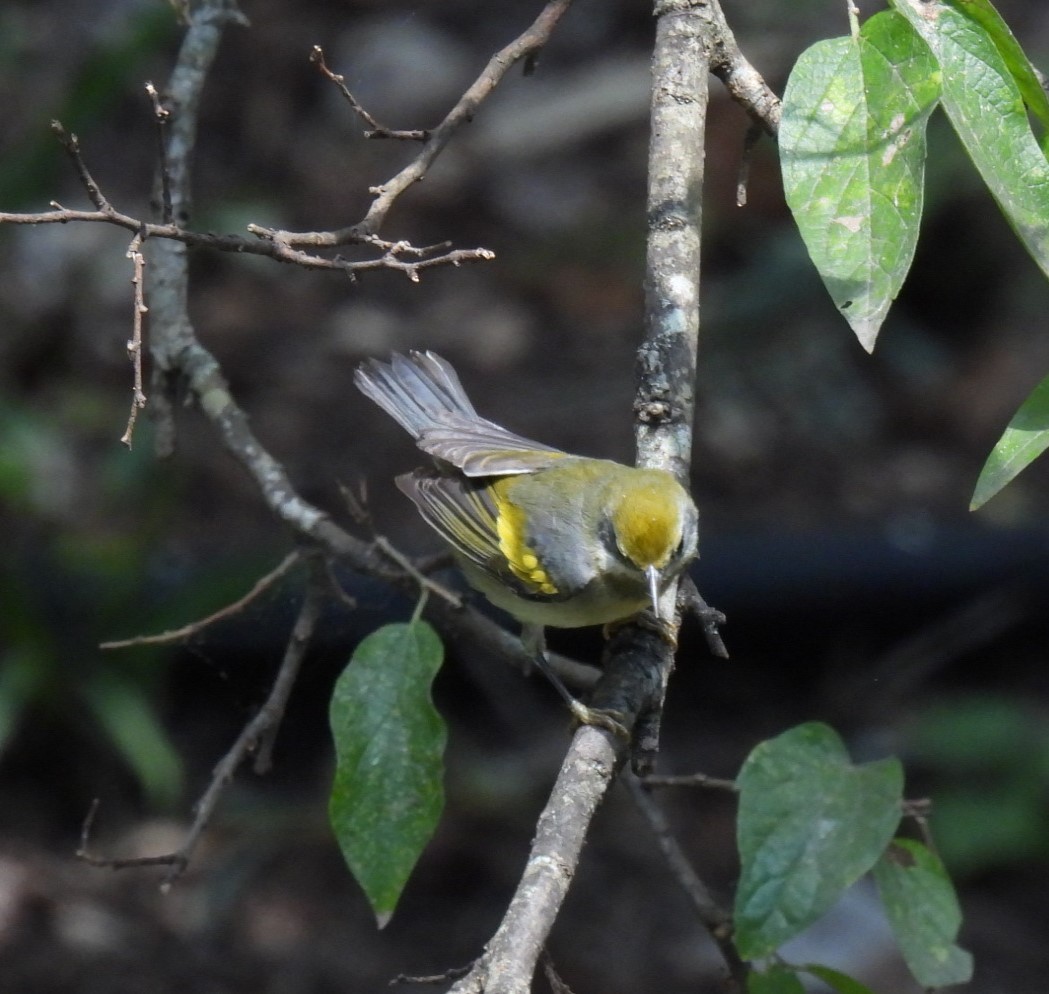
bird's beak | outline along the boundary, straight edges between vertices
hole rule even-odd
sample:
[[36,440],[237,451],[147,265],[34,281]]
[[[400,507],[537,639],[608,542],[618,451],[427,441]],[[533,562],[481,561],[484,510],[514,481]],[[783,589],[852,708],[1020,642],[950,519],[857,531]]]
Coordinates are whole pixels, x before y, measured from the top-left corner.
[[652,607],[654,613],[657,619],[661,619],[659,603],[660,587],[660,572],[654,565],[650,565],[645,571],[648,582]]

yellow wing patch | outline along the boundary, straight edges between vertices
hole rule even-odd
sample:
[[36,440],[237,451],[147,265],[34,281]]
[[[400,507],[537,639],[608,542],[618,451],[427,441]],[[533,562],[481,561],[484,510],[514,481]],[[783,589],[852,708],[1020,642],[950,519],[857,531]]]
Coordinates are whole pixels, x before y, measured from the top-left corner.
[[534,594],[553,596],[559,591],[543,568],[535,551],[526,544],[524,515],[520,508],[496,494],[495,499],[497,510],[496,527],[499,539],[499,546],[512,573]]

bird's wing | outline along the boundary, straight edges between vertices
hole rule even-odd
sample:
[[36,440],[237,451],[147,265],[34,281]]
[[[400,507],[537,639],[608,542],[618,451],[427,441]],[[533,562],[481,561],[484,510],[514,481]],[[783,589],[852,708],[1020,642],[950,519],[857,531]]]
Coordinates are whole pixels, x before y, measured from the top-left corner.
[[469,477],[508,475],[536,472],[566,454],[561,451],[515,434],[477,414],[467,396],[453,367],[433,352],[412,352],[407,357],[395,354],[388,363],[373,359],[364,361],[355,372],[355,381],[360,390],[380,406],[415,438],[419,448],[438,459],[458,468]]
[[505,545],[499,526],[499,511],[489,489],[463,477],[420,469],[396,478],[397,485],[416,505],[422,517],[454,551],[483,574],[521,597],[546,601],[562,599],[563,595],[550,586],[545,573],[536,573],[537,561],[527,562],[528,549],[519,544]]
[[505,558],[500,550],[496,508],[482,488],[460,477],[440,474],[427,470],[419,469],[396,478],[397,485],[416,505],[424,520],[458,553],[482,569],[491,570],[491,564]]
[[550,466],[567,455],[562,451],[514,434],[495,424],[479,418],[470,421],[449,418],[446,423],[427,428],[417,440],[418,447],[433,456],[458,468],[468,477],[503,476],[537,472]]

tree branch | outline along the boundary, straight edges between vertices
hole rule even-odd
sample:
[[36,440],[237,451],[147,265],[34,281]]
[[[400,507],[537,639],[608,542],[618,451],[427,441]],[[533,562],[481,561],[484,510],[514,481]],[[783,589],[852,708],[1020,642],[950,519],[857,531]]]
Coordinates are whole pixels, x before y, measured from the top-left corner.
[[430,132],[423,148],[413,161],[388,181],[372,189],[375,197],[364,218],[354,226],[331,232],[296,233],[249,226],[249,230],[260,236],[282,242],[289,247],[335,245],[365,237],[377,235],[395,201],[408,187],[421,180],[457,131],[472,120],[480,106],[490,95],[516,63],[525,59],[527,65],[545,45],[557,24],[573,0],[549,0],[532,25],[513,41],[492,56],[482,73],[466,91],[440,124]]
[[777,137],[781,111],[781,100],[768,86],[761,75],[743,55],[725,18],[719,0],[709,0],[709,22],[712,41],[710,70],[725,86],[731,97],[745,109],[755,123],[773,138]]
[[91,854],[89,847],[90,828],[97,805],[93,805],[84,826],[78,857],[94,865],[116,869],[148,865],[166,865],[168,869],[161,886],[166,890],[186,869],[200,839],[237,770],[249,755],[256,753],[255,769],[257,773],[267,772],[270,766],[273,743],[305,654],[312,640],[324,599],[326,579],[315,562],[313,572],[297,618],[289,638],[278,674],[265,702],[214,769],[210,783],[195,807],[195,816],[180,847],[171,853],[154,856],[125,858],[108,858]]
[[[636,404],[639,465],[665,468],[687,480],[690,448],[695,359],[699,322],[698,297],[700,209],[703,173],[703,141],[712,32],[705,1],[656,5],[657,26],[653,68],[652,129],[649,164],[649,246],[646,270],[646,338],[638,353],[642,377]],[[574,873],[589,823],[626,753],[626,743],[599,729],[584,726],[576,732],[540,822],[525,871],[499,929],[469,974],[451,988],[457,994],[527,994],[539,955]],[[591,703],[617,712],[624,726],[635,731],[634,766],[650,765],[658,735],[658,715],[674,654],[667,636],[638,625],[623,625],[606,644],[604,672]]]
[[695,871],[670,829],[666,816],[646,787],[646,783],[628,775],[625,781],[633,799],[655,836],[657,844],[678,883],[690,899],[698,919],[718,946],[727,965],[736,990],[745,991],[748,966],[739,956],[732,941],[733,925],[730,912],[719,904]]

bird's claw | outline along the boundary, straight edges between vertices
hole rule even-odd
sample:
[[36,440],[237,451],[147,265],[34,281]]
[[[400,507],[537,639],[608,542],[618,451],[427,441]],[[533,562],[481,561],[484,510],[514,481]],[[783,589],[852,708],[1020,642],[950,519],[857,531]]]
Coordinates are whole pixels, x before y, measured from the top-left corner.
[[592,708],[573,698],[569,707],[575,721],[581,725],[589,725],[607,730],[617,737],[627,742],[631,739],[630,731],[623,722],[624,716],[622,712],[611,709]]

